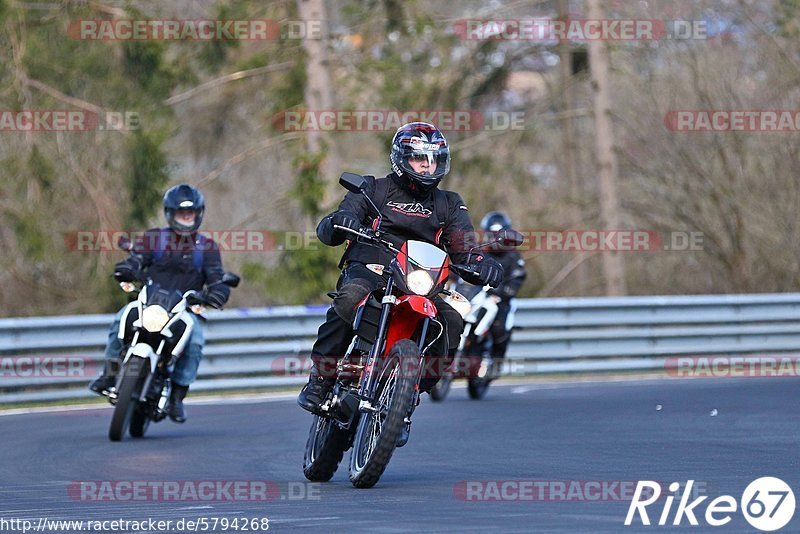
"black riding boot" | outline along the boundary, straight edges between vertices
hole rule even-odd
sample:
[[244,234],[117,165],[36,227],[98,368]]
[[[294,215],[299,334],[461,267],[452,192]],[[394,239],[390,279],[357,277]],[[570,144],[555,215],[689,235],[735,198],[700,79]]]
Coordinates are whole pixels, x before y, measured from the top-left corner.
[[90,390],[98,394],[102,395],[104,391],[114,387],[116,383],[117,370],[119,366],[117,362],[110,360],[105,360],[102,375],[92,381],[89,385]]
[[183,403],[183,401],[188,391],[189,387],[176,384],[173,383],[170,395],[169,418],[178,423],[182,423],[186,421],[186,415]]
[[335,377],[329,376],[324,376],[317,371],[316,366],[314,366],[311,371],[308,383],[304,386],[299,395],[297,401],[300,407],[312,413],[320,414],[320,406],[325,399],[335,383]]

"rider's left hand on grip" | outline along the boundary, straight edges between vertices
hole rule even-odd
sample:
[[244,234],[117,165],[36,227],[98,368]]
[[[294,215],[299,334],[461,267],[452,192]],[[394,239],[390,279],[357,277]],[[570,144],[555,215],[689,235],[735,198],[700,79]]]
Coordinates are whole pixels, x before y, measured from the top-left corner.
[[502,283],[503,273],[503,269],[502,265],[490,256],[481,255],[474,259],[470,266],[471,270],[477,274],[480,280],[480,285],[488,285],[492,287],[497,287]]

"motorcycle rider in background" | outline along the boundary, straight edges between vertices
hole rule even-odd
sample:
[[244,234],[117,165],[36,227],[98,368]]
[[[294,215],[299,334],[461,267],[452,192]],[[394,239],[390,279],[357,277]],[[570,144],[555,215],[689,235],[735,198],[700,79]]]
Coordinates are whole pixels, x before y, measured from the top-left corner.
[[[468,264],[480,276],[472,282],[497,286],[502,278],[502,268],[499,263],[481,251],[468,255],[469,249],[477,244],[467,208],[458,193],[438,189],[438,185],[450,169],[450,151],[444,136],[434,125],[422,121],[402,125],[393,136],[390,157],[392,172],[383,178],[368,177],[367,193],[381,211],[382,216],[381,231],[384,238],[394,242],[397,247],[405,240],[418,240],[434,244],[447,251],[453,263]],[[320,326],[311,354],[314,363],[308,382],[299,394],[298,405],[315,414],[336,381],[336,363],[346,352],[353,335],[352,325],[356,306],[371,291],[386,285],[385,272],[393,256],[380,248],[353,240],[348,246],[340,263],[344,268],[338,282],[332,307],[328,310],[325,323]],[[317,228],[317,236],[325,245],[338,246],[345,241],[348,234],[335,229],[334,225],[359,230],[363,227],[372,227],[376,220],[376,214],[362,195],[349,192],[336,211],[323,218]],[[431,354],[447,355],[435,368],[444,369],[455,354],[463,327],[463,318],[438,296],[434,302],[447,333],[440,338],[441,346]],[[422,377],[419,386],[421,392],[430,391],[442,374]],[[410,412],[397,446],[405,445],[410,429]]]
[[[218,247],[212,240],[200,235],[197,231],[202,221],[205,208],[204,196],[200,191],[188,184],[182,184],[168,189],[163,198],[164,214],[168,224],[167,228],[148,230],[141,241],[134,243],[134,252],[138,254],[116,264],[114,276],[118,282],[131,282],[149,277],[163,289],[176,290],[182,293],[191,290],[202,291],[200,299],[211,307],[221,308],[229,298],[230,288],[221,282],[224,272]],[[196,377],[205,341],[202,324],[196,315],[190,314],[195,323],[186,349],[178,359],[171,374],[172,387],[169,400],[168,413],[172,420],[179,423],[185,422],[186,416],[183,400]],[[109,331],[103,373],[89,385],[90,390],[99,394],[115,385],[117,373],[121,360],[122,343],[118,336],[120,321],[126,305],[116,315]]]
[[[515,305],[514,298],[523,284],[527,276],[525,268],[525,261],[515,247],[504,247],[497,242],[484,249],[488,255],[498,261],[503,267],[504,274],[502,282],[497,288],[492,289],[488,292],[498,305],[498,313],[490,329],[492,344],[490,353],[494,362],[492,376],[497,377],[502,367],[502,362],[505,357],[510,340],[513,325]],[[498,211],[493,211],[486,214],[481,221],[480,226],[484,233],[484,242],[489,242],[494,240],[498,232],[505,230],[512,230],[512,223],[510,219],[505,213]]]

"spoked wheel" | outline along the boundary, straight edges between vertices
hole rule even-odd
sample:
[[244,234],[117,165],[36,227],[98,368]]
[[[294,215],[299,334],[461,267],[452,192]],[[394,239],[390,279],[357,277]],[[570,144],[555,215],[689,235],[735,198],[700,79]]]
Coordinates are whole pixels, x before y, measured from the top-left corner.
[[130,423],[137,404],[143,377],[145,373],[149,372],[149,369],[140,358],[131,358],[127,364],[121,369],[122,375],[117,392],[117,398],[109,430],[109,439],[112,441],[120,441],[124,435]]
[[360,488],[370,488],[376,484],[389,462],[411,404],[419,372],[419,351],[417,345],[411,340],[405,339],[397,342],[393,345],[387,357],[379,378],[376,401],[374,405],[374,411],[367,411],[361,414],[355,437],[350,459],[350,479],[354,486]]
[[325,482],[330,480],[336,471],[348,446],[348,432],[342,429],[330,418],[315,415],[311,427],[305,451],[303,470],[304,474],[308,480],[316,482]]

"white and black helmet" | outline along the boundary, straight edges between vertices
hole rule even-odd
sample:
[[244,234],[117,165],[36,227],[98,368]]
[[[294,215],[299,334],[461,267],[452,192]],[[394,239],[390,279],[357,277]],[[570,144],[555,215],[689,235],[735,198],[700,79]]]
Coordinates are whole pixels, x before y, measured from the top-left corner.
[[[199,227],[203,218],[205,207],[205,203],[203,194],[193,186],[186,184],[181,184],[171,188],[165,193],[163,201],[164,212],[167,222],[171,228],[177,232],[195,232]],[[194,223],[190,226],[182,225],[174,218],[177,210],[191,210],[195,212],[195,216]]]

